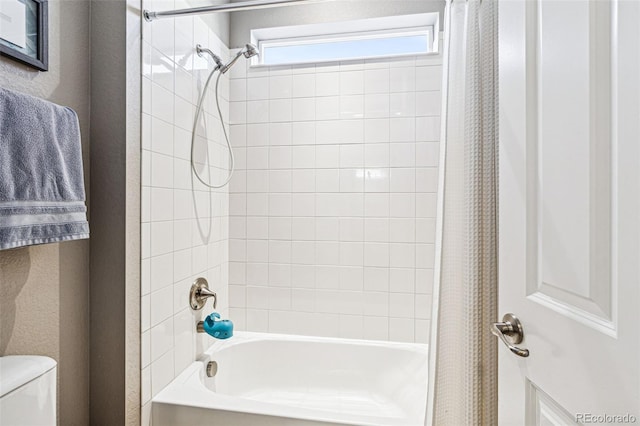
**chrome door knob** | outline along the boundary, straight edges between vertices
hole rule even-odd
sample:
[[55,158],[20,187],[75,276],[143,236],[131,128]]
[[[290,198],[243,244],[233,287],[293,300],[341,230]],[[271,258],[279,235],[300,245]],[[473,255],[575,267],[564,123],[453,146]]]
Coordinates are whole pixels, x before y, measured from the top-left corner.
[[511,352],[521,357],[529,357],[529,350],[519,348],[513,345],[521,343],[523,339],[523,328],[521,323],[517,317],[510,313],[508,313],[503,316],[502,322],[492,323],[491,330],[492,334],[500,338],[504,344],[508,347]]

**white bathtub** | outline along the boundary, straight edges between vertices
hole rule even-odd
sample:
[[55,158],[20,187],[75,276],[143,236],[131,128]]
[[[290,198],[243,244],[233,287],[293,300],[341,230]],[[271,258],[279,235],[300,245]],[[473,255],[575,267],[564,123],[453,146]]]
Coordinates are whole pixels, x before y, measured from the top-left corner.
[[[236,426],[291,426],[330,425],[423,426],[427,392],[427,345],[238,332],[232,339],[215,342],[201,360],[192,364],[152,400],[152,426],[209,425]],[[212,378],[206,377],[205,368],[209,360],[216,360],[218,367],[217,374]]]

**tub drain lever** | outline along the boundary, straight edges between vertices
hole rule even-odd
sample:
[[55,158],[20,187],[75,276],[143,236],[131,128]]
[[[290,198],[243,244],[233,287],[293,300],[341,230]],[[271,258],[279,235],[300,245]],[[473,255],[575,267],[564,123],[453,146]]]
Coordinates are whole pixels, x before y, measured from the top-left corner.
[[206,373],[208,377],[213,377],[217,374],[218,368],[217,362],[215,361],[209,361],[206,366]]

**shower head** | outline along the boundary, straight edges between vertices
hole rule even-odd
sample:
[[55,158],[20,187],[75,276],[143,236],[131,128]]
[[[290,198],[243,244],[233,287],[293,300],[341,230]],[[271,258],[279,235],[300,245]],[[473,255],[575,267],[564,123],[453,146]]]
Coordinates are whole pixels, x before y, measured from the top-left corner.
[[243,55],[248,59],[254,56],[259,55],[259,52],[256,46],[252,44],[248,43],[243,50]]
[[221,67],[220,68],[220,72],[223,74],[227,72],[237,61],[241,56],[243,56],[248,59],[259,54],[257,47],[253,45],[248,43],[243,49],[239,51],[233,59],[227,64]]

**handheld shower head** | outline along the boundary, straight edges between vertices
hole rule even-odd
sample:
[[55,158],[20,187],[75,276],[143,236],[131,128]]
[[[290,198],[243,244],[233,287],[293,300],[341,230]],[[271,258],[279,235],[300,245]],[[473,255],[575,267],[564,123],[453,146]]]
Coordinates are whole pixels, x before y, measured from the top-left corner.
[[243,55],[248,59],[254,56],[259,55],[259,52],[256,46],[252,44],[248,43],[243,50]]
[[221,67],[220,68],[220,72],[223,74],[227,72],[237,61],[242,55],[247,59],[248,59],[259,54],[257,47],[253,45],[248,43],[243,49],[239,51],[233,59],[227,64]]
[[[246,44],[244,48],[238,52],[234,58],[229,63],[225,65],[221,62],[220,58],[209,49],[205,48],[198,44],[196,48],[197,55],[201,56],[205,53],[211,56],[216,63],[216,67],[210,72],[206,80],[196,111],[191,139],[191,167],[197,179],[209,188],[221,188],[228,184],[232,176],[234,169],[234,157],[233,152],[225,126],[218,96],[218,85],[221,76],[229,70],[242,55],[248,59],[259,54],[258,50],[253,44]],[[216,104],[222,128],[229,154],[230,166],[230,170],[225,181],[220,184],[213,184],[204,180],[199,174],[194,162],[194,153],[195,139],[197,131],[197,126],[208,87],[211,80],[216,71],[220,72],[217,77],[215,90],[216,98]]]

